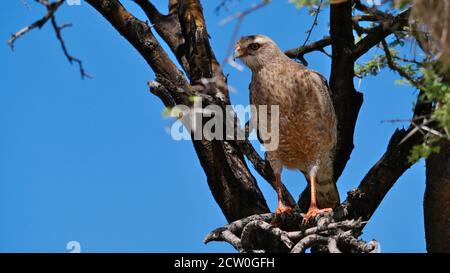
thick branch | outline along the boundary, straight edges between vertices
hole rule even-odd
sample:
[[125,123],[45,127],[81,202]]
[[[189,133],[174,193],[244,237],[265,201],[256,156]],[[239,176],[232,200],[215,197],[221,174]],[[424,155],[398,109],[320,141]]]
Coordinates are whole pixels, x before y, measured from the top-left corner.
[[362,94],[356,91],[353,84],[354,70],[354,61],[351,56],[354,49],[353,24],[352,17],[352,0],[344,3],[331,5],[330,18],[330,30],[332,42],[332,66],[330,80],[330,85],[333,95],[333,101],[338,123],[338,138],[335,156],[334,173],[335,179],[338,179],[345,167],[349,159],[354,146],[353,142],[353,138],[356,122],[363,99]]
[[[363,99],[362,94],[356,91],[353,84],[354,70],[354,62],[371,48],[383,41],[384,38],[394,32],[400,30],[407,24],[410,11],[407,10],[392,18],[385,14],[381,14],[372,9],[365,11],[378,18],[382,17],[382,21],[380,25],[371,29],[366,37],[355,46],[354,44],[351,0],[343,3],[331,5],[330,20],[330,26],[332,45],[332,69],[330,79],[330,86],[333,93],[333,100],[338,122],[338,141],[335,155],[334,170],[335,180],[339,177],[344,169],[354,147],[353,140],[353,136],[358,115]],[[309,189],[306,189],[302,194],[299,205],[302,209],[306,208],[309,202]],[[378,191],[382,194],[374,198],[376,206],[372,206],[371,214],[378,205],[382,198],[390,187]],[[376,174],[378,170],[383,171],[377,168],[373,173],[369,172],[368,176],[373,178]],[[390,182],[396,175],[387,175],[386,179]],[[397,175],[402,175],[405,169],[400,167]],[[362,185],[366,185],[363,179]],[[362,5],[358,7],[365,9]],[[370,194],[368,190],[366,194]]]
[[155,73],[158,74],[167,79],[176,86],[182,88],[187,88],[188,84],[182,73],[170,59],[153,34],[150,28],[146,23],[141,21],[136,18],[125,9],[119,1],[115,0],[85,0],[106,18],[117,31],[134,46],[147,62]]
[[[349,193],[347,200],[343,203],[343,207],[347,210],[349,218],[357,219],[361,217],[365,221],[369,220],[387,193],[406,170],[410,168],[413,164],[408,159],[412,147],[423,142],[423,135],[419,133],[409,134],[417,127],[412,123],[407,130],[396,130],[390,140],[386,151],[380,159],[370,170],[361,182],[357,189]],[[415,109],[413,120],[417,117],[421,117],[430,113],[432,108],[431,104],[422,102],[418,99]],[[422,93],[418,97],[422,95]]]
[[160,98],[160,99],[166,107],[175,107],[176,103],[173,98],[169,91],[160,83],[156,81],[151,81],[147,83],[150,88],[150,92],[156,96]]
[[225,77],[221,68],[211,48],[209,41],[209,37],[201,5],[199,0],[180,0],[179,17],[182,32],[185,39],[185,50],[188,54],[187,58],[190,68],[190,78],[192,83],[200,80],[203,78],[214,78],[217,87],[228,99],[228,90]]
[[450,195],[450,141],[446,140],[441,140],[439,144],[440,152],[432,154],[426,161],[426,185],[424,203],[425,231],[427,246],[427,251],[431,253],[450,253]]
[[134,0],[141,8],[145,13],[150,20],[153,26],[156,31],[163,39],[168,45],[175,54],[179,63],[180,63],[188,75],[190,75],[190,70],[188,62],[184,53],[183,55],[184,38],[181,32],[181,28],[178,16],[178,3],[171,3],[169,8],[170,12],[167,16],[160,13],[152,3],[148,0]]
[[[199,1],[170,1],[170,12],[168,16],[163,16],[147,1],[137,1],[146,13],[163,39],[167,42],[187,73],[196,92],[212,94],[216,98],[224,98],[225,101],[218,100],[212,103],[223,106],[223,103],[229,101],[225,78],[210,47],[206,26]],[[269,210],[262,194],[257,185],[246,164],[237,142],[225,140],[215,140],[211,141],[203,140],[194,140],[193,143],[202,166],[207,176],[209,186],[214,197],[229,221],[235,220],[252,214],[265,212]],[[222,95],[215,96],[216,91],[221,91]]]

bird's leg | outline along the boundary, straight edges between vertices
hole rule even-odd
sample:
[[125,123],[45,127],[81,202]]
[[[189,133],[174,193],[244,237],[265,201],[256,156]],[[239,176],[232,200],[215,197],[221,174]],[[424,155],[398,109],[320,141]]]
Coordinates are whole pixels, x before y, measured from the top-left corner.
[[331,212],[333,208],[326,208],[320,209],[317,207],[316,192],[316,179],[315,175],[311,175],[310,178],[311,198],[310,206],[307,213],[306,214],[303,219],[304,223],[308,222],[311,218],[313,218],[318,214],[322,212]]
[[281,177],[281,173],[276,173],[275,176],[276,180],[276,184],[278,199],[278,206],[275,213],[278,215],[285,213],[292,213],[292,208],[288,206],[285,206],[282,201],[282,194]]

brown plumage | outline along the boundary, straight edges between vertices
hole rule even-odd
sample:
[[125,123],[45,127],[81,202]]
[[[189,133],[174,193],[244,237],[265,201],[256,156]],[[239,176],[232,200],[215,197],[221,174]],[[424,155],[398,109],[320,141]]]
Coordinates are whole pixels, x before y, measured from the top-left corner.
[[[234,55],[252,70],[252,78],[250,86],[250,103],[257,106],[267,105],[269,109],[268,116],[270,120],[270,105],[279,105],[279,144],[277,149],[267,152],[267,157],[273,168],[277,179],[278,191],[278,204],[277,213],[289,212],[291,209],[281,203],[280,180],[282,168],[299,169],[306,177],[311,189],[311,204],[305,219],[309,219],[321,211],[329,211],[339,204],[339,195],[334,181],[332,161],[336,143],[336,118],[327,83],[324,77],[317,72],[308,69],[302,65],[288,58],[269,37],[261,35],[244,36],[237,42]],[[259,127],[257,132],[261,139],[267,139],[260,134],[267,129],[270,134],[270,127],[263,130]],[[267,144],[267,140],[262,143]]]

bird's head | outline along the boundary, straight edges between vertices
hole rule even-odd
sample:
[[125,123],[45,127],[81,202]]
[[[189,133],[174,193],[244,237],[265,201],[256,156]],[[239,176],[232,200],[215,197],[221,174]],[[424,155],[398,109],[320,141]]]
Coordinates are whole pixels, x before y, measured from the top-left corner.
[[284,55],[274,42],[273,40],[266,36],[262,35],[252,35],[241,37],[235,46],[234,57],[235,59],[238,58],[247,66],[253,71],[257,70],[266,64],[270,63],[280,56]]

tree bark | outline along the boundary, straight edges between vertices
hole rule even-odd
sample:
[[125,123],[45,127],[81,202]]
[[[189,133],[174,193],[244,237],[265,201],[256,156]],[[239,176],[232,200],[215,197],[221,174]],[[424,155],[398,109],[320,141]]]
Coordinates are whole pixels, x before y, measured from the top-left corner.
[[[85,0],[106,18],[119,33],[133,45],[150,66],[162,83],[167,85],[168,93],[176,104],[190,105],[189,97],[196,94],[205,93],[216,90],[226,96],[225,100],[229,103],[229,99],[225,79],[212,50],[210,46],[206,26],[202,12],[200,1],[196,0],[182,0],[169,2],[171,14],[165,17],[159,14],[151,3],[147,1],[136,1],[146,12],[153,24],[157,23],[157,31],[171,31],[169,35],[161,35],[170,46],[189,78],[190,84],[163,50],[153,34],[149,26],[135,17],[117,0]],[[204,139],[192,141],[201,165],[205,172],[210,190],[225,216],[229,222],[254,214],[265,213],[269,211],[265,199],[247,165],[236,141],[222,140],[214,140],[210,141]],[[216,88],[206,88],[200,81],[205,78],[214,78],[216,82]],[[224,103],[216,101],[217,106]]]
[[425,231],[427,246],[427,251],[433,253],[450,253],[450,141],[440,141],[440,153],[433,153],[426,161],[426,186],[424,198],[424,209]]

